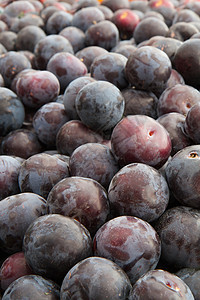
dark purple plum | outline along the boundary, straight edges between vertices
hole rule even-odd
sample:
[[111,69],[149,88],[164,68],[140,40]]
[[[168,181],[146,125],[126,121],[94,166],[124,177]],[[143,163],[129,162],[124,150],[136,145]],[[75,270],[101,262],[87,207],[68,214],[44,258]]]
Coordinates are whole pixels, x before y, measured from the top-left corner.
[[199,73],[200,67],[199,69],[200,63],[199,57],[200,49],[200,40],[198,39],[189,39],[184,42],[178,49],[175,55],[173,63],[175,68],[183,77],[186,83],[187,84],[192,86],[198,88],[200,87],[199,81],[200,71]]
[[123,55],[118,53],[108,53],[100,55],[94,59],[92,64],[90,68],[90,72],[92,77],[97,80],[102,80],[107,81],[113,84],[119,88],[120,89],[126,88],[128,85],[128,83],[125,76],[125,67],[127,62],[127,58]]
[[68,271],[78,262],[92,255],[92,240],[89,231],[79,222],[69,217],[58,214],[52,214],[38,217],[28,228],[24,236],[23,245],[23,250],[28,264],[35,273],[50,279],[58,283],[61,283]]
[[55,11],[48,19],[45,25],[45,30],[48,35],[54,34],[58,34],[60,31],[69,26],[72,24],[73,17],[72,14],[66,11],[59,10],[61,11]]
[[79,51],[85,47],[85,33],[80,29],[74,26],[70,26],[66,27],[58,33],[62,36],[69,40],[73,48],[74,52],[75,53]]
[[41,152],[44,150],[44,146],[40,143],[36,134],[36,133],[31,130],[22,128],[24,129],[19,129],[11,131],[10,133],[3,138],[1,145],[1,153],[5,155],[10,155],[20,157],[26,159],[33,155]]
[[31,193],[20,193],[7,197],[0,201],[0,208],[1,212],[0,219],[0,248],[4,251],[8,253],[12,254],[19,251],[22,251],[22,244],[24,235],[26,230],[33,221],[42,215],[46,213],[46,200],[37,194]]
[[144,274],[148,271],[155,268],[159,260],[161,251],[161,243],[158,235],[151,225],[143,220],[132,216],[121,216],[110,220],[100,227],[96,233],[93,241],[94,247],[94,255],[97,256],[104,257],[113,261],[119,265],[126,273],[128,275],[131,282],[133,284]]
[[175,15],[176,14],[176,10],[175,5],[172,0],[151,0],[149,1],[148,2],[148,10],[150,10],[158,12],[164,17],[165,23],[168,25],[166,26],[171,26]]
[[98,46],[103,48],[109,51],[114,47],[115,47],[119,40],[119,31],[115,24],[108,20],[103,20],[105,21],[101,21],[96,24],[90,26],[85,33],[85,40],[86,46]]
[[184,115],[186,115],[190,108],[195,104],[200,102],[200,92],[195,88],[189,85],[185,84],[178,84],[174,86],[166,89],[165,89],[159,98],[157,109],[158,116],[160,116],[167,113],[174,112],[180,113]]
[[189,22],[187,23],[194,22],[200,22],[200,20],[199,16],[196,12],[186,8],[184,8],[178,11],[177,12],[175,16],[174,15],[173,23],[184,22]]
[[77,113],[75,105],[75,100],[77,95],[81,88],[90,83],[95,81],[95,79],[89,76],[80,76],[69,83],[69,84],[65,90],[63,98],[63,103],[65,107],[67,114],[71,120],[78,120],[80,119]]
[[69,121],[69,118],[66,112],[64,105],[60,103],[55,102],[51,102],[44,105],[39,109],[38,109],[33,118],[33,128],[34,128],[39,140],[48,147],[55,147],[56,145],[56,137],[57,133],[62,126],[63,125],[68,121]]
[[199,210],[190,207],[182,206],[177,206],[166,210],[160,218],[155,222],[154,227],[160,237],[161,241],[161,249],[162,247],[161,256],[162,260],[166,262],[167,265],[173,267],[174,272],[179,270],[179,269],[187,267],[192,268],[199,269],[200,263],[200,259],[199,230],[200,214]]
[[105,81],[100,80],[95,82],[88,84],[81,89],[78,93],[75,102],[76,109],[79,116],[82,122],[87,126],[96,131],[102,132],[111,130],[121,119],[123,115],[125,102],[123,97],[119,89],[113,84]]
[[0,155],[0,200],[4,199],[5,197],[19,193],[19,189],[18,180],[19,170],[21,165],[19,161],[13,157],[5,155]]
[[30,157],[22,163],[19,174],[18,179],[21,192],[32,192],[42,196],[42,197],[47,198],[48,194],[54,185],[58,182],[64,178],[69,176],[68,165],[67,163],[54,156],[50,155],[46,153],[40,153],[34,155]]
[[168,132],[170,136],[172,144],[172,148],[171,155],[172,156],[180,150],[192,144],[192,140],[184,133],[185,116],[183,114],[175,112],[171,112],[160,116],[157,120]]
[[158,99],[154,93],[142,90],[138,90],[134,88],[130,87],[126,88],[121,91],[123,96],[125,100],[125,105],[124,116],[133,115],[146,115],[155,119],[156,119],[157,115],[157,107]]
[[112,214],[116,216],[128,215],[137,217],[142,219],[148,222],[151,222],[159,218],[166,209],[169,201],[169,189],[166,181],[163,175],[159,171],[148,165],[139,163],[134,163],[126,166],[119,170],[119,172],[114,175],[110,183],[108,191],[108,197],[110,202],[111,210]]
[[67,155],[71,155],[74,150],[78,147],[84,144],[89,143],[99,143],[103,142],[103,137],[85,125],[79,120],[71,120],[64,124],[60,129],[57,134],[56,138],[56,142],[57,150],[61,153]]
[[148,116],[144,115],[130,115],[123,118],[114,128],[111,137],[111,144],[112,150],[118,161],[121,166],[124,166],[130,163],[138,162],[141,163],[145,163],[153,167],[157,168],[162,166],[167,160],[170,155],[171,151],[171,140],[169,135],[166,129],[158,122],[152,118]]
[[200,162],[200,145],[193,145],[186,147],[176,153],[168,163],[165,170],[166,176],[171,192],[178,201],[183,205],[189,206],[195,208],[200,208],[200,197],[199,190],[200,174],[199,170]]
[[190,289],[183,280],[182,280],[177,276],[164,270],[160,269],[155,269],[157,270],[152,270],[148,272],[139,279],[134,285],[129,297],[129,300],[153,300],[151,299],[157,300],[161,300],[159,299],[165,300],[174,299],[195,300],[195,299]]
[[85,226],[89,231],[92,236],[96,233],[97,229],[104,224],[107,220],[110,211],[109,204],[106,191],[99,183],[92,179],[74,176],[63,179],[59,182],[53,187],[48,196],[47,201],[47,212],[50,214],[59,214],[71,217],[77,220]]
[[195,34],[199,32],[195,25],[191,24],[192,23],[185,22],[181,21],[183,22],[178,22],[174,24],[172,24],[169,28],[168,32],[166,33],[166,37],[174,38],[175,39],[183,42],[188,40],[189,39]]
[[9,30],[7,31],[0,32],[0,42],[7,51],[15,51],[15,46],[17,37],[17,33],[14,32]]
[[107,189],[113,176],[116,174],[119,169],[119,166],[109,147],[98,143],[87,143],[82,145],[75,149],[71,155],[69,163],[69,168],[71,176],[79,176],[94,179]]
[[85,32],[90,26],[106,19],[103,13],[97,8],[99,7],[92,6],[90,7],[86,7],[81,9],[74,13],[71,25],[76,27],[84,31]]
[[4,12],[5,13],[11,17],[17,17],[21,14],[25,14],[33,12],[34,13],[36,11],[34,6],[28,1],[21,0],[19,1],[15,1],[10,3],[5,7]]
[[31,52],[34,52],[35,45],[43,38],[46,36],[45,32],[39,27],[35,25],[28,25],[23,28],[18,32],[16,42],[16,48],[18,51],[21,50],[27,50]]
[[156,95],[161,93],[165,88],[166,83],[170,76],[172,67],[171,62],[169,58],[166,53],[159,49],[155,47],[151,46],[144,46],[136,49],[129,57],[126,66],[125,70],[127,79],[131,85],[138,89],[154,92]]
[[166,84],[166,88],[170,88],[176,85],[176,84],[180,84],[184,85],[185,83],[185,82],[181,74],[174,69],[172,69],[171,74]]
[[67,39],[60,35],[53,34],[49,35],[48,35],[39,41],[36,45],[34,50],[35,58],[35,62],[37,69],[44,70],[45,70],[48,62],[51,57],[55,54],[61,52],[68,52],[72,54],[74,53],[73,48],[71,44]]
[[78,77],[86,75],[88,71],[86,65],[74,55],[70,53],[66,52],[61,52],[54,54],[50,59],[47,65],[47,70],[55,75],[59,81],[61,90],[62,91],[64,92],[66,88],[69,84],[71,82]]
[[5,87],[0,87],[0,136],[4,136],[8,134],[10,132],[17,129],[21,128],[25,119],[25,111],[24,106],[18,97],[14,92],[9,89]]
[[88,72],[90,72],[90,68],[92,63],[93,63],[94,59],[100,55],[108,53],[109,52],[105,49],[99,46],[87,46],[89,47],[85,47],[79,51],[75,54],[77,58],[79,58],[86,66],[88,70]]
[[138,22],[138,23],[134,30],[133,35],[134,38],[136,43],[138,44],[149,39],[154,36],[165,36],[167,33],[169,29],[165,22],[162,20],[152,16],[153,17],[144,18]]
[[31,299],[29,298],[40,300],[59,300],[60,298],[60,286],[51,280],[49,280],[38,275],[26,275],[17,279],[9,285],[4,294],[2,300],[10,300],[11,298],[16,299]]
[[200,298],[200,291],[199,287],[200,279],[200,270],[198,270],[191,268],[182,268],[184,269],[180,269],[177,273],[176,271],[176,276],[177,276],[181,279],[188,285],[194,296],[195,300],[199,300]]
[[100,300],[104,299],[113,300],[127,300],[132,286],[128,277],[124,271],[115,263],[107,259],[99,257],[90,257],[81,261],[71,268],[65,277],[62,283],[60,293],[60,299],[63,300],[94,300],[92,299]]
[[127,0],[105,0],[101,1],[101,4],[108,7],[109,8],[114,12],[119,9],[125,9],[123,8],[129,9],[130,5],[129,3],[131,3]]
[[200,109],[200,103],[197,103],[191,107],[187,113],[184,124],[184,128],[185,132],[190,139],[192,139],[195,144],[200,144],[200,129],[199,125]]
[[1,284],[0,283],[1,290],[5,291],[12,282],[17,279],[23,276],[32,274],[32,270],[30,268],[27,263],[23,252],[21,251],[22,252],[17,252],[11,255],[6,259],[5,260],[1,266],[0,270],[0,274]]
[[32,67],[30,62],[26,56],[18,52],[14,51],[9,51],[0,56],[0,65],[1,75],[3,76],[5,84],[5,86],[9,88],[14,77],[21,71],[25,69],[29,69]]
[[25,106],[27,106],[31,108],[38,108],[47,103],[55,100],[59,94],[60,90],[60,86],[59,82],[57,78],[52,72],[43,70],[37,70],[35,71],[31,71],[18,78],[17,82],[16,83],[16,92],[19,98],[21,99]]

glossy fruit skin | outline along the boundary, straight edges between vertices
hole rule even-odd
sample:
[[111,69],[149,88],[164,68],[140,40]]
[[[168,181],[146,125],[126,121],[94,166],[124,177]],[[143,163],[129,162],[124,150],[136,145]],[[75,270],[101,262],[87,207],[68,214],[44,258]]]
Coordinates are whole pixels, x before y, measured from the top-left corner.
[[119,40],[119,33],[118,29],[115,24],[108,20],[104,20],[104,21],[99,22],[96,24],[90,26],[85,33],[85,38],[86,46],[98,46],[103,48],[109,51],[114,47],[116,46],[116,45]]
[[38,108],[47,103],[55,100],[59,94],[60,90],[60,86],[59,82],[57,78],[54,74],[49,71],[43,71],[37,70],[32,72],[28,72],[18,79],[16,83],[16,92],[18,96],[22,101],[25,106],[32,108]]
[[162,294],[162,300],[174,299],[178,299],[193,300],[195,299],[189,287],[178,277],[164,270],[159,269],[155,270],[152,270],[148,272],[137,281],[133,287],[128,300],[143,300],[141,299],[152,300],[150,299],[159,300]]
[[174,270],[178,270],[186,267],[199,269],[199,265],[200,249],[198,239],[199,241],[199,221],[200,215],[199,210],[190,207],[182,206],[176,206],[165,211],[161,217],[157,220],[154,226],[155,229],[159,235],[161,240],[162,250],[161,259],[166,262],[168,266],[173,266]]
[[47,212],[50,214],[55,214],[55,213],[71,217],[77,220],[85,226],[93,237],[99,227],[104,224],[107,219],[110,212],[109,202],[108,200],[107,193],[103,187],[96,181],[92,179],[81,177],[76,176],[72,176],[62,180],[55,185],[50,192],[47,199]]
[[64,124],[60,129],[57,134],[56,139],[56,146],[58,151],[63,154],[67,155],[71,155],[76,148],[84,144],[89,143],[99,143],[103,142],[103,137],[99,134],[88,127],[81,121],[79,120],[71,120]]
[[0,136],[4,136],[6,135],[13,130],[21,128],[25,118],[25,111],[24,106],[16,94],[9,89],[4,87],[0,87]]
[[167,33],[169,28],[168,27],[164,21],[157,18],[153,16],[150,16],[150,17],[142,19],[137,25],[133,33],[133,36],[137,44],[138,44],[149,39],[154,36],[165,36]]
[[190,108],[195,104],[200,102],[200,92],[195,88],[189,85],[185,84],[176,84],[176,85],[165,89],[161,95],[160,95],[157,107],[157,112],[158,116],[160,116],[164,114],[172,112],[177,112],[186,115]]
[[60,31],[66,27],[70,26],[72,22],[73,16],[69,12],[65,11],[56,11],[49,17],[45,25],[45,30],[48,35],[53,34],[58,34]]
[[33,118],[33,127],[37,135],[39,140],[50,148],[51,147],[55,147],[56,143],[56,137],[57,133],[62,126],[63,125],[68,121],[69,121],[69,118],[66,112],[63,104],[55,102],[51,102],[44,105],[39,109],[38,109]]
[[199,67],[200,63],[199,56],[200,47],[200,43],[199,39],[190,39],[186,41],[179,48],[176,53],[174,59],[174,64],[175,68],[183,77],[186,83],[187,84],[192,86],[196,88],[199,88]]
[[117,215],[131,215],[142,219],[148,222],[151,222],[159,218],[164,211],[165,211],[169,201],[169,189],[166,181],[164,177],[157,170],[152,167],[145,164],[138,163],[134,163],[126,166],[121,169],[115,174],[110,183],[108,191],[108,195],[111,207],[112,214]]
[[155,119],[156,119],[157,115],[157,109],[158,99],[154,93],[136,89],[131,87],[127,87],[129,88],[126,88],[121,91],[123,96],[125,100],[125,105],[124,116],[133,115],[146,115]]
[[18,177],[20,168],[21,165],[19,161],[13,157],[6,155],[0,155],[0,201],[8,196],[13,195],[19,193]]
[[117,161],[113,155],[109,147],[98,143],[87,143],[82,145],[75,149],[71,155],[69,163],[69,168],[71,176],[79,176],[93,179],[100,183],[103,187],[107,189],[113,176],[116,174],[119,169],[119,166]]
[[123,97],[120,91],[114,84],[104,81],[100,80],[89,84],[83,87],[78,93],[75,102],[76,109],[79,116],[81,120],[85,125],[89,127],[95,131],[104,132],[108,131],[114,127],[121,119],[123,115],[125,102]]
[[12,282],[17,279],[23,276],[27,275],[32,274],[32,271],[29,266],[28,266],[24,256],[24,254],[21,250],[21,252],[17,252],[11,255],[6,259],[5,260],[1,266],[0,271],[1,284],[0,286],[3,291],[5,291]]
[[12,156],[12,155],[26,159],[33,155],[41,152],[44,150],[44,146],[40,143],[36,134],[36,133],[31,130],[25,129],[19,129],[11,131],[8,135],[6,135],[3,139],[1,145],[1,150],[2,154]]
[[90,257],[81,261],[71,268],[65,277],[62,283],[60,293],[60,300],[95,300],[107,299],[109,300],[128,299],[129,294],[131,289],[131,285],[130,281],[128,277],[118,265],[111,261],[107,259],[99,257]]
[[118,161],[121,166],[125,166],[126,165],[135,162],[145,163],[156,168],[161,166],[165,163],[169,156],[171,152],[171,140],[168,133],[165,128],[152,118],[144,115],[130,115],[123,118],[114,128],[111,137],[111,144],[112,150]]
[[89,73],[91,65],[96,57],[102,54],[105,54],[109,52],[101,46],[97,46],[93,45],[95,46],[87,46],[77,52],[76,52],[75,56],[81,60],[86,66],[88,70]]
[[97,80],[104,80],[110,82],[116,86],[120,89],[126,88],[128,85],[128,83],[126,79],[124,70],[127,62],[127,58],[123,55],[116,53],[106,53],[95,58],[91,66],[90,70],[91,76]]
[[61,91],[65,91],[66,88],[69,84],[71,82],[78,77],[86,75],[87,71],[87,68],[84,63],[77,58],[77,57],[70,53],[66,52],[61,52],[54,54],[50,59],[47,65],[47,70],[52,73],[56,76],[60,84]]
[[127,79],[131,85],[136,87],[138,89],[155,92],[161,92],[165,87],[165,85],[170,76],[172,67],[171,62],[168,56],[163,51],[152,46],[145,46],[136,49],[133,54],[129,56],[126,66],[125,71]]
[[94,254],[96,256],[104,257],[113,261],[119,265],[127,274],[132,284],[133,284],[145,273],[151,269],[155,268],[160,257],[161,251],[161,245],[159,236],[151,225],[143,220],[132,216],[122,216],[111,219],[99,228],[95,235],[93,240]]
[[88,230],[79,222],[69,217],[56,214],[52,214],[50,215],[42,216],[36,219],[29,227],[24,235],[23,246],[23,250],[25,254],[25,257],[32,270],[37,274],[53,280],[59,283],[61,283],[70,268],[83,259],[92,255],[92,244],[91,237]]
[[1,74],[3,77],[5,84],[5,86],[9,88],[13,79],[14,79],[15,75],[16,75],[21,71],[25,69],[29,69],[31,68],[31,64],[29,60],[28,60],[26,56],[18,52],[14,51],[9,51],[0,56],[0,64]]
[[169,185],[171,192],[178,201],[183,205],[189,206],[195,208],[200,208],[199,185],[199,175],[200,153],[200,145],[192,145],[185,148],[176,153],[168,163],[165,171],[166,175],[167,181]]
[[199,285],[200,275],[200,271],[192,268],[182,268],[184,269],[180,269],[175,275],[182,279],[189,287],[192,292],[194,296],[194,298],[198,300],[200,296]]
[[89,83],[94,82],[95,80],[94,78],[87,76],[80,76],[80,77],[75,79],[69,83],[69,84],[65,90],[63,98],[63,103],[65,107],[67,114],[71,120],[78,120],[80,119],[77,113],[75,105],[75,101],[77,94],[80,90],[83,87]]
[[2,299],[6,300],[10,300],[11,298],[16,299],[27,299],[34,298],[40,300],[59,300],[60,298],[59,288],[60,288],[56,283],[50,280],[38,275],[26,275],[19,278],[12,283],[11,284],[6,290],[4,294]]
[[40,153],[32,156],[25,160],[22,165],[20,169],[18,180],[21,192],[32,192],[42,196],[42,197],[47,198],[48,194],[54,185],[59,181],[64,178],[69,176],[68,166],[66,162],[62,161],[58,158],[45,153]]
[[0,229],[1,249],[7,253],[12,254],[16,252],[22,251],[22,243],[25,231],[32,222],[40,216],[46,214],[46,203],[45,199],[36,194],[32,193],[20,193],[7,197],[0,201],[0,206],[2,213],[0,217],[0,225],[1,223]]
[[199,144],[200,142],[200,129],[198,119],[199,121],[200,107],[200,103],[197,103],[191,107],[188,112],[184,123],[184,130],[187,136],[191,139],[192,139],[195,144]]
[[106,19],[105,18],[104,14],[97,8],[99,7],[90,6],[92,7],[86,7],[81,9],[74,13],[72,21],[72,26],[74,26],[86,32],[86,31],[90,26]]
[[85,44],[85,33],[80,29],[74,26],[68,26],[59,32],[59,36],[60,35],[68,39],[70,42],[73,48],[74,53],[75,53],[84,48]]
[[41,70],[45,70],[48,62],[51,57],[55,54],[59,52],[68,52],[72,54],[74,53],[71,43],[65,38],[62,36],[53,34],[47,36],[39,41],[36,45],[34,50],[35,58],[35,62],[37,69]]
[[164,126],[165,128],[169,133],[171,140],[172,144],[172,148],[171,155],[172,156],[180,150],[192,144],[192,140],[185,134],[184,126],[185,122],[186,119],[184,115],[176,112],[172,112],[163,115],[158,118],[157,120],[160,124]]

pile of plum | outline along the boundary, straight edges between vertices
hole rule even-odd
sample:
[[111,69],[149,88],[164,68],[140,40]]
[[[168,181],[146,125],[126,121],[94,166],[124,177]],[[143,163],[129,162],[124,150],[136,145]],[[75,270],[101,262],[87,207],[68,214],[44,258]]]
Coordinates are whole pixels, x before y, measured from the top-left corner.
[[5,300],[160,300],[200,300],[200,1],[188,0],[71,0],[0,0],[0,299]]

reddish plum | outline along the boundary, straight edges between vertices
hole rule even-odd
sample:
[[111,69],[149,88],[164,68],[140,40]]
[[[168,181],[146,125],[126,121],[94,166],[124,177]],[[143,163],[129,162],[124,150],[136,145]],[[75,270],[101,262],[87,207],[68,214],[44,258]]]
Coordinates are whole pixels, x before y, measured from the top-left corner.
[[145,163],[149,165],[157,168],[162,166],[167,160],[170,155],[171,151],[171,140],[167,131],[164,127],[151,117],[143,115],[131,115],[122,119],[114,128],[111,137],[111,143],[112,149],[114,154],[118,160],[121,167],[130,163],[137,162]]

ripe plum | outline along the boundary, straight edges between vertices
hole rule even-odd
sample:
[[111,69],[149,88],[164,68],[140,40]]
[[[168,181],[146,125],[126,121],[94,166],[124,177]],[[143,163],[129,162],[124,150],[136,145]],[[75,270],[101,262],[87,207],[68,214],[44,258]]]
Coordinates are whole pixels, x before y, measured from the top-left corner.
[[131,216],[122,216],[111,219],[98,229],[94,237],[93,243],[94,247],[94,255],[107,258],[118,264],[127,274],[132,284],[133,284],[145,273],[150,270],[155,268],[160,257],[161,249],[161,245],[159,236],[150,224],[139,218]]
[[35,275],[26,275],[17,279],[9,285],[4,294],[2,300],[19,299],[27,299],[48,300],[59,300],[60,298],[60,291],[59,293],[60,288],[56,283],[51,280],[41,277],[43,276]]
[[79,176],[93,179],[97,181],[104,187],[107,189],[109,185],[111,180],[116,173],[119,169],[119,166],[109,147],[98,143],[87,143],[82,145],[75,149],[71,155],[69,163],[69,168],[71,176]]
[[127,300],[131,289],[131,284],[129,279],[125,273],[118,265],[111,261],[107,259],[99,257],[90,257],[81,261],[71,268],[65,277],[62,283],[60,293],[60,299],[63,300],[95,300],[93,299],[100,300],[104,299],[113,300]]
[[23,249],[27,262],[33,271],[37,274],[58,282],[60,284],[71,267],[83,259],[92,255],[92,241],[88,230],[79,222],[69,217],[58,214],[52,214],[38,217],[29,227],[26,231],[23,242]]
[[128,300],[150,300],[154,299],[155,300],[160,300],[162,296],[162,300],[177,299],[193,300],[195,299],[189,287],[177,276],[164,270],[159,269],[155,270],[152,270],[148,272],[137,281],[133,287]]
[[46,203],[45,199],[38,195],[33,193],[20,193],[7,197],[0,201],[0,209],[1,213],[0,218],[0,248],[4,251],[12,254],[19,251],[22,251],[22,243],[25,232],[29,225],[36,219],[40,216],[46,214]]
[[72,176],[64,179],[59,182],[53,187],[48,196],[47,201],[47,211],[50,215],[55,213],[71,217],[79,221],[88,229],[92,236],[94,235],[99,227],[104,224],[108,217],[110,211],[109,204],[106,191],[104,189],[99,183],[92,179],[85,178],[76,176]]
[[114,175],[109,186],[108,195],[111,207],[111,211],[113,215],[128,215],[135,216],[149,222],[156,220],[165,211],[169,201],[169,189],[166,181],[159,171],[148,165],[139,163],[134,163],[126,166],[121,169],[118,173]]
[[27,263],[23,252],[21,251],[22,252],[17,252],[11,255],[5,260],[1,266],[0,271],[0,282],[1,282],[0,286],[3,291],[5,291],[12,282],[17,279],[23,276],[32,274],[32,270],[30,268]]
[[18,179],[21,192],[32,192],[42,196],[42,197],[47,198],[48,194],[54,185],[59,181],[64,178],[69,176],[68,166],[67,163],[54,156],[44,153],[40,153],[34,155],[30,157],[22,163],[19,174]]
[[56,145],[56,137],[57,133],[59,130],[69,119],[64,106],[63,104],[55,102],[51,102],[44,105],[39,109],[38,109],[33,118],[33,128],[34,128],[39,140],[44,144],[48,146],[49,147],[55,147]]
[[123,118],[114,128],[111,137],[111,144],[112,150],[114,154],[118,160],[121,167],[130,163],[138,162],[145,163],[154,167],[161,167],[167,160],[170,155],[171,151],[171,140],[167,131],[161,124],[152,118],[148,116],[142,115],[130,115]]
[[104,132],[111,130],[121,119],[123,115],[125,102],[123,97],[119,89],[113,84],[105,81],[100,80],[86,85],[78,92],[75,102],[76,109],[79,116],[81,120],[85,125],[89,127],[95,131]]
[[61,153],[67,155],[71,155],[74,150],[78,147],[84,144],[89,143],[99,143],[103,142],[103,137],[85,125],[79,120],[71,120],[64,124],[60,129],[57,134],[56,138],[56,142],[57,150]]

